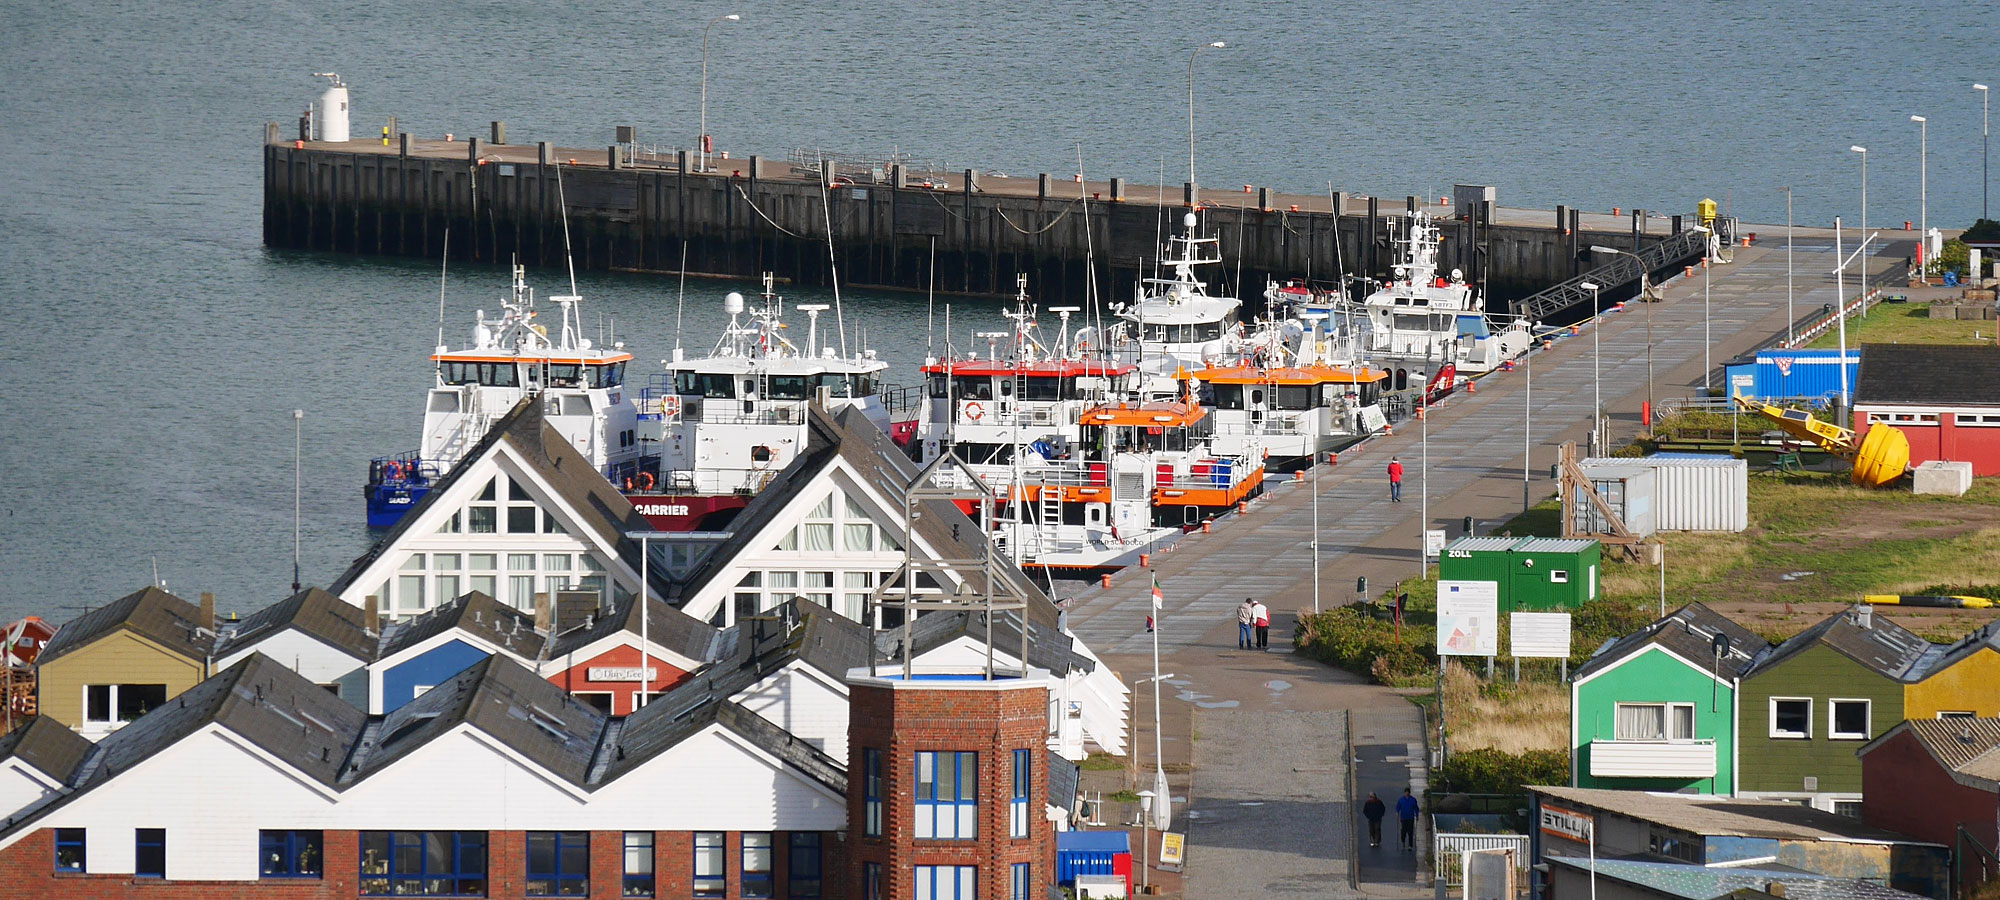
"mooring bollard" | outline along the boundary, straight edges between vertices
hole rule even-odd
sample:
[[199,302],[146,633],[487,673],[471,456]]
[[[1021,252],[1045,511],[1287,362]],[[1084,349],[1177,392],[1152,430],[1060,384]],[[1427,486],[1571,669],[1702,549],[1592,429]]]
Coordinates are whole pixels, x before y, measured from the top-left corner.
[[1143,568],[1149,567],[1150,561],[1150,554],[1142,553],[1139,557],[1139,566]]
[[1102,574],[1100,577],[1100,587],[1106,589],[1110,588],[1112,576],[1109,574]]

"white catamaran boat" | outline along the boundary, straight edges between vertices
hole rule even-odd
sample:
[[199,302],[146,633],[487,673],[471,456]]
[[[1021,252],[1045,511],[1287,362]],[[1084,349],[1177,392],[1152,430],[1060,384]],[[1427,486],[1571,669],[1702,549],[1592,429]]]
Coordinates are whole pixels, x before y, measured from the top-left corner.
[[1486,314],[1460,271],[1453,269],[1447,277],[1437,273],[1438,231],[1428,214],[1420,211],[1409,221],[1405,260],[1395,265],[1392,280],[1368,295],[1359,306],[1367,318],[1360,349],[1367,359],[1393,371],[1393,390],[1422,386],[1423,376],[1448,364],[1460,374],[1474,375],[1489,372],[1526,351],[1531,341],[1526,319],[1511,318],[1502,322]]
[[418,450],[372,460],[365,492],[369,527],[392,527],[487,433],[488,428],[527,395],[543,397],[546,420],[602,472],[636,461],[640,454],[635,406],[626,399],[623,383],[626,365],[633,357],[619,343],[606,350],[582,335],[577,295],[548,297],[561,311],[556,334],[539,322],[533,290],[527,286],[524,267],[515,265],[511,297],[503,301],[501,316],[490,320],[479,310],[470,348],[454,351],[440,344],[434,353],[435,383],[427,394],[422,439]]
[[786,337],[783,300],[773,291],[773,276],[765,274],[761,306],[747,311],[741,294],[729,293],[723,304],[730,321],[708,356],[685,359],[678,350],[641,393],[640,418],[658,423],[657,451],[626,471],[614,471],[614,480],[655,528],[675,531],[708,530],[732,516],[806,448],[808,405],[823,397],[830,411],[854,406],[888,432],[891,416],[878,392],[880,375],[890,366],[867,349],[844,357],[833,347],[820,346],[817,315],[829,307],[804,303],[794,308],[809,315],[803,347]]
[[1171,274],[1143,279],[1134,303],[1115,308],[1122,321],[1108,337],[1116,361],[1138,365],[1148,376],[1145,389],[1150,395],[1171,397],[1178,392],[1187,372],[1225,355],[1227,342],[1239,332],[1239,298],[1212,296],[1196,273],[1197,266],[1222,264],[1218,238],[1198,236],[1198,216],[1191,211],[1183,217],[1184,232],[1170,237],[1160,264]]
[[1289,319],[1265,323],[1244,343],[1239,359],[1233,363],[1209,365],[1189,373],[1204,385],[1203,398],[1215,417],[1213,447],[1218,453],[1241,456],[1259,447],[1268,452],[1268,466],[1277,471],[1307,464],[1318,453],[1339,449],[1380,429],[1387,423],[1378,402],[1389,373],[1357,363],[1354,334],[1324,331],[1326,316],[1306,312],[1303,320]]

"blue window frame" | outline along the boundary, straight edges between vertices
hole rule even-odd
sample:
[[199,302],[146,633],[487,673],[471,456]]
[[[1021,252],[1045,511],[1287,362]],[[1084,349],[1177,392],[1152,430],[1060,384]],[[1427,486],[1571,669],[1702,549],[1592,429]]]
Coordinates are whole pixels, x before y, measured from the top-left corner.
[[83,873],[87,871],[87,862],[85,828],[59,828],[55,830],[55,864],[54,868],[56,872]]
[[773,834],[769,832],[745,832],[741,834],[740,896],[744,898],[771,898],[773,887]]
[[1009,900],[1029,900],[1030,892],[1030,863],[1016,863],[1011,866]]
[[726,896],[726,835],[722,832],[697,832],[694,834],[692,892],[695,898],[721,898]]
[[1029,816],[1032,787],[1032,752],[1027,749],[1012,750],[1012,787],[1009,814],[1010,837],[1019,838],[1028,837],[1030,824]]
[[915,754],[916,782],[915,799],[915,836],[919,839],[969,840],[977,837],[977,753],[965,751],[926,751]]
[[527,864],[526,895],[542,897],[583,897],[589,894],[589,852],[588,831],[535,831],[526,834]]
[[655,835],[651,832],[625,832],[623,842],[623,898],[651,898],[655,896]]
[[787,896],[793,900],[812,900],[823,895],[823,869],[822,836],[817,832],[794,832],[789,835]]
[[323,832],[316,830],[259,830],[259,878],[323,878]]
[[135,829],[135,862],[134,875],[138,878],[165,878],[165,848],[166,840],[165,829],[153,828]]
[[882,900],[882,868],[880,863],[866,862],[863,866],[864,893],[862,900]]
[[976,900],[977,867],[972,866],[915,866],[914,872],[913,896],[919,900]]
[[882,750],[872,749],[863,749],[864,775],[864,836],[879,837],[883,832],[883,817]]
[[359,888],[363,896],[485,896],[488,883],[488,834],[480,831],[371,831],[360,833]]

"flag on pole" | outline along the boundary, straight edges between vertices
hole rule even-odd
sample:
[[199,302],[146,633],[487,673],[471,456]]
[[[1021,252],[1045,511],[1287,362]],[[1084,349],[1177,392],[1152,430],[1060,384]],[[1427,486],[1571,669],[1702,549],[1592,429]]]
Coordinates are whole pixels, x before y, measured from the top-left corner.
[[1152,578],[1151,598],[1152,608],[1158,610],[1163,608],[1164,595],[1158,583],[1156,573]]

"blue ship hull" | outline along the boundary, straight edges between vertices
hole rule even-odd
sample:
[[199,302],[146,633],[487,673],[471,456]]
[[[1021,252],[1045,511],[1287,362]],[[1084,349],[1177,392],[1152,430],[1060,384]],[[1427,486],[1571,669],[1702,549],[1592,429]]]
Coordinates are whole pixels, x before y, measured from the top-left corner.
[[429,485],[417,485],[406,484],[371,484],[364,488],[367,504],[367,526],[372,529],[387,529],[395,526],[405,514],[423,500],[430,490]]

